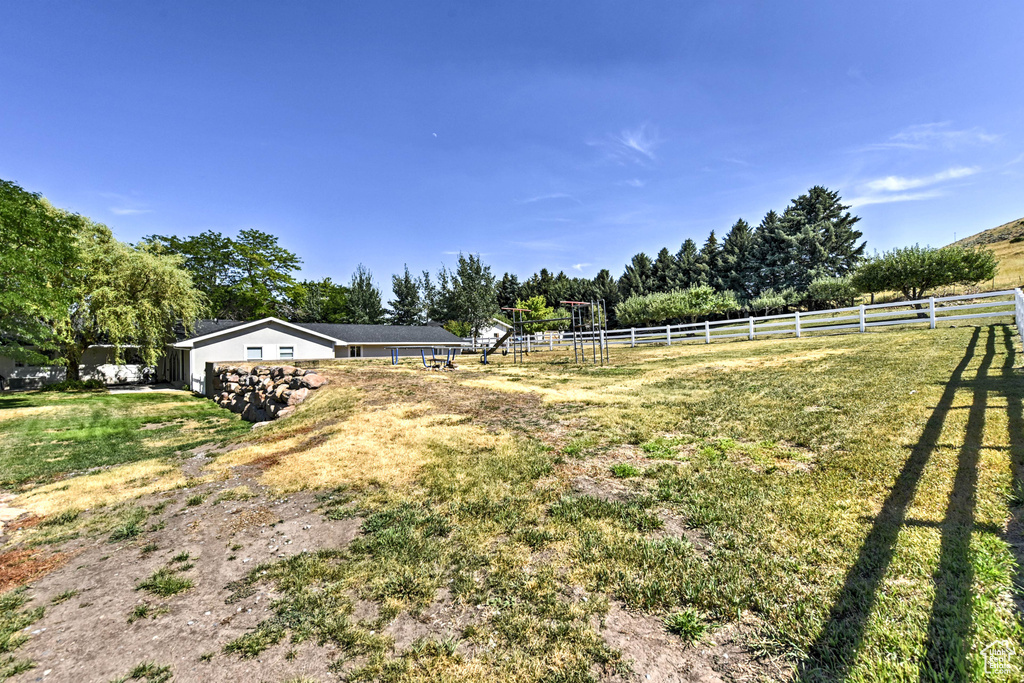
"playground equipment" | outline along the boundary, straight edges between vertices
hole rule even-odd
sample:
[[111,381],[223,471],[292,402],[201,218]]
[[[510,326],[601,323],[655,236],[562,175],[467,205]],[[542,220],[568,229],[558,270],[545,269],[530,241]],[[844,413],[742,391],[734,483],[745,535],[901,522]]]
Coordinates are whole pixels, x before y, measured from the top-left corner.
[[[434,370],[454,370],[456,357],[461,353],[461,348],[457,347],[447,347],[443,349],[436,349],[432,347],[388,347],[391,354],[392,365],[397,365],[399,360],[399,350],[419,350],[421,353],[421,358],[424,368]],[[444,356],[440,355],[440,350],[444,350]]]
[[607,339],[607,318],[604,299],[590,302],[568,301],[560,301],[561,304],[569,307],[571,316],[537,320],[525,318],[530,309],[502,307],[503,311],[509,312],[512,326],[493,346],[483,351],[481,362],[487,364],[489,355],[495,352],[501,345],[506,343],[512,353],[513,363],[522,362],[529,350],[527,326],[555,322],[569,322],[575,363],[591,363],[603,365],[610,360],[610,349]]

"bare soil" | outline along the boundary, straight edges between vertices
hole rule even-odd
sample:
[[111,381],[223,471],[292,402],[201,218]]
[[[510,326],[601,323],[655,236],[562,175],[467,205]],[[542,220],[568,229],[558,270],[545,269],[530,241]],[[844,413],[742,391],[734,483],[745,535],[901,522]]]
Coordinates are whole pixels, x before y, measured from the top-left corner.
[[790,668],[770,660],[752,658],[744,645],[745,636],[750,630],[750,626],[742,623],[732,624],[713,632],[698,644],[685,645],[678,637],[668,633],[659,617],[632,612],[613,602],[606,616],[594,624],[608,645],[621,651],[624,659],[631,665],[632,673],[626,676],[615,675],[608,679],[609,683],[623,683],[627,681],[640,681],[654,683],[722,683],[729,681],[785,680],[790,674]]
[[[172,666],[175,681],[250,680],[280,680],[299,676],[327,680],[334,677],[326,669],[334,658],[329,648],[300,645],[294,658],[284,658],[293,647],[284,642],[251,661],[219,653],[224,645],[257,625],[266,615],[274,596],[262,588],[235,604],[226,604],[230,585],[261,563],[315,549],[342,547],[357,536],[361,519],[328,520],[318,513],[314,494],[304,492],[273,500],[254,479],[254,468],[237,468],[231,479],[142,498],[140,504],[168,503],[164,511],[146,521],[164,528],[148,532],[130,542],[111,544],[104,538],[77,539],[66,544],[62,553],[71,560],[31,585],[32,600],[26,607],[46,606],[46,615],[30,627],[32,637],[16,654],[35,661],[36,667],[12,681],[107,681],[122,676],[140,662]],[[170,558],[187,551],[192,568],[180,573],[195,582],[192,589],[166,599],[135,588],[136,584],[163,566],[175,566]],[[257,495],[246,501],[227,500],[214,505],[218,493],[246,484]],[[156,614],[128,623],[129,613],[143,602]],[[209,496],[200,506],[187,506],[184,500],[198,493]],[[52,605],[53,598],[68,591],[78,591],[74,598]],[[150,542],[159,546],[155,552],[143,553],[141,548]],[[199,660],[204,653],[215,653],[209,663]]]

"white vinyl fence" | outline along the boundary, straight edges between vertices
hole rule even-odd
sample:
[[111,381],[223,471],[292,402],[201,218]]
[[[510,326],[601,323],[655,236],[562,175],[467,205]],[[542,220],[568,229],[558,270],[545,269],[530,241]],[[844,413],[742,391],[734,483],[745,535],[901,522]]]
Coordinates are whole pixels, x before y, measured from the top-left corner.
[[[775,335],[789,335],[794,338],[822,332],[865,332],[874,327],[927,325],[931,330],[940,324],[958,320],[1002,319],[1007,322],[1013,320],[1024,344],[1024,297],[1020,289],[865,305],[835,309],[749,317],[745,318],[642,328],[617,329],[606,332],[606,341],[611,345],[640,346],[646,344],[710,343],[715,340],[746,338],[750,340]],[[572,347],[572,333],[549,333],[525,336],[530,351]],[[586,333],[583,340],[590,342],[592,337]]]

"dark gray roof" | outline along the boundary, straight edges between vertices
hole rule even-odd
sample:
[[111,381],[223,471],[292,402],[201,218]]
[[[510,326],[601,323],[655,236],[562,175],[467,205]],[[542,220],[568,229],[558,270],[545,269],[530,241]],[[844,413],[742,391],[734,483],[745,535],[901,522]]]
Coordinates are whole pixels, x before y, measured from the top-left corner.
[[[440,327],[426,326],[372,325],[319,323],[291,323],[297,326],[351,344],[421,344],[425,345],[442,344],[457,344],[461,342],[460,338]],[[227,330],[246,323],[242,321],[218,320],[198,320],[193,335],[186,335],[183,329],[175,330],[178,342]]]
[[300,327],[344,341],[350,344],[385,343],[406,344],[456,344],[461,342],[460,338],[440,327],[426,326],[376,325],[312,323],[295,323]]
[[176,341],[180,342],[185,340],[203,336],[228,329],[240,325],[245,324],[245,321],[203,319],[196,321],[193,334],[187,334],[181,325],[176,326],[175,331]]

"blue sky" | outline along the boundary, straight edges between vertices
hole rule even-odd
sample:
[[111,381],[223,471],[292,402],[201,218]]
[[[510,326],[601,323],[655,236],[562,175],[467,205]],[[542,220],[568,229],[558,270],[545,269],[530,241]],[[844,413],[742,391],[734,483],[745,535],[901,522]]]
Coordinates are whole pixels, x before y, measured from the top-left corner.
[[541,267],[589,276],[606,266],[617,276],[632,254],[725,232],[739,216],[753,223],[813,185],[825,184],[853,202],[872,250],[917,242],[938,245],[1024,215],[1024,62],[1020,39],[1024,2],[878,2],[417,2],[400,3],[7,2],[0,28],[0,176],[111,226],[120,238],[257,228],[274,233],[304,260],[303,276],[347,280],[358,262],[368,265],[382,285],[407,262],[414,271],[453,263],[459,250],[482,254],[498,275],[507,270],[524,277]]

